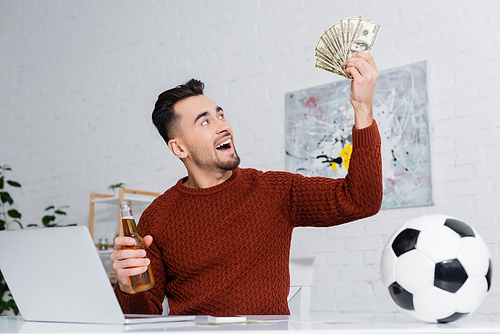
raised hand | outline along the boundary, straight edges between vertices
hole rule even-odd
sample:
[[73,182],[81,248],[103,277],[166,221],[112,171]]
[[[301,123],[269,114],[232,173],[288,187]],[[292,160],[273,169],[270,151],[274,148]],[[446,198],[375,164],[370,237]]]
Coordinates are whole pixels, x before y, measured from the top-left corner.
[[346,66],[346,74],[353,77],[351,84],[351,90],[350,99],[355,112],[355,125],[356,129],[361,129],[370,126],[373,122],[372,104],[375,88],[379,73],[372,56],[362,52],[357,52],[350,58],[344,61],[343,65]]

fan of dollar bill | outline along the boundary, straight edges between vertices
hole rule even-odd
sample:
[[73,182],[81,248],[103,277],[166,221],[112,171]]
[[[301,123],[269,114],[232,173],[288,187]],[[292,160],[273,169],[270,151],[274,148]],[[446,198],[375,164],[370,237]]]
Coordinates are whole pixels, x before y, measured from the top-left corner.
[[341,76],[349,79],[353,79],[345,73],[346,68],[342,63],[357,52],[364,52],[370,54],[380,29],[380,25],[360,16],[348,18],[342,19],[324,31],[315,49],[315,54],[316,60],[315,67]]

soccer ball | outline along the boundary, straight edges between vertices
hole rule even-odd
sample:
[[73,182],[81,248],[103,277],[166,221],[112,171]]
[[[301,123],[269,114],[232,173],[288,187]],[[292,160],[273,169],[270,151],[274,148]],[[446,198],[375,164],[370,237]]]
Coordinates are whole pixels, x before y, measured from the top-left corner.
[[432,323],[444,323],[457,320],[466,316],[471,313],[480,305],[490,289],[492,273],[492,263],[487,246],[481,237],[472,227],[458,219],[440,214],[413,218],[405,223],[395,231],[388,241],[383,251],[381,262],[381,271],[383,284],[394,301],[402,311],[419,320]]

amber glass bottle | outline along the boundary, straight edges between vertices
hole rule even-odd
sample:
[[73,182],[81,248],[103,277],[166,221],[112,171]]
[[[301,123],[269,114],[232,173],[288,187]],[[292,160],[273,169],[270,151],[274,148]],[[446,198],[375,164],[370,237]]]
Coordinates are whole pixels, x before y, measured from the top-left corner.
[[[122,224],[124,236],[131,237],[135,239],[135,246],[124,246],[123,249],[145,249],[146,247],[143,239],[137,232],[137,227],[132,212],[131,200],[126,200],[119,203],[121,212],[122,220]],[[135,276],[130,277],[132,289],[136,292],[146,291],[152,288],[155,284],[154,278],[152,272],[150,265],[148,265],[148,269],[143,273]]]

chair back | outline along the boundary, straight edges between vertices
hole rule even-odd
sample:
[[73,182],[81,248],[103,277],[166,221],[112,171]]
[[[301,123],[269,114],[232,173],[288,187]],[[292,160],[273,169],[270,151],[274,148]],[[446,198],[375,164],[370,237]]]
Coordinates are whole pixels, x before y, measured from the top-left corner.
[[294,297],[300,293],[300,303],[299,309],[301,315],[309,314],[310,310],[310,299],[313,280],[314,257],[301,257],[299,258],[290,258],[289,262],[290,280],[290,291],[287,300],[289,304]]

